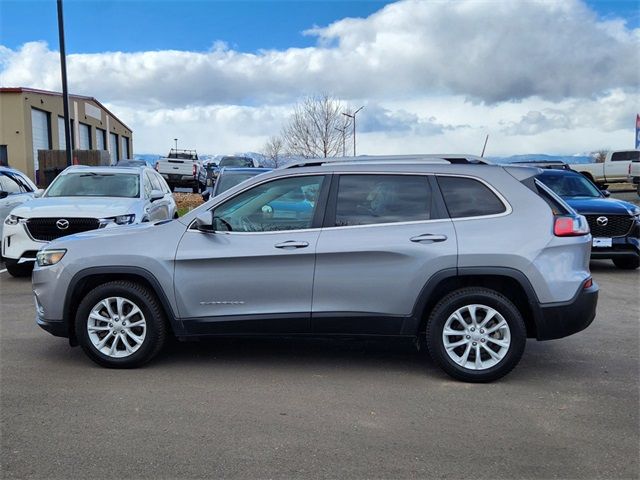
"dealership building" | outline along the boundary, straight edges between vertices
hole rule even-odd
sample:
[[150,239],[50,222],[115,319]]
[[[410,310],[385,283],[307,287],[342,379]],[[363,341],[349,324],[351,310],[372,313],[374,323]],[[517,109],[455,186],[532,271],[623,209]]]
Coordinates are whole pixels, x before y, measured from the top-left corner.
[[[0,164],[21,170],[34,180],[38,169],[38,150],[64,150],[66,146],[64,127],[63,98],[61,93],[27,88],[0,88]],[[71,141],[73,150],[108,150],[111,163],[115,164],[120,159],[133,158],[132,130],[93,97],[69,95],[69,106],[71,121]]]

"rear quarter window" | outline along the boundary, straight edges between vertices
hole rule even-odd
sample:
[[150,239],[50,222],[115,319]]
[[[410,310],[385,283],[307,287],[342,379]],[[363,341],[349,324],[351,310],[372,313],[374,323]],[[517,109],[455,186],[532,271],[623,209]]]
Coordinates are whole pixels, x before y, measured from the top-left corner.
[[506,207],[493,191],[480,181],[471,178],[443,176],[438,176],[437,180],[443,195],[447,209],[451,218],[459,218],[494,215],[506,212]]

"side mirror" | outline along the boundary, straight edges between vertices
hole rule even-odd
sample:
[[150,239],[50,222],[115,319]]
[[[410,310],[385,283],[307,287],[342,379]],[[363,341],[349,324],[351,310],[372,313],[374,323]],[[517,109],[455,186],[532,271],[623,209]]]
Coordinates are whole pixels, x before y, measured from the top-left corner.
[[39,189],[34,192],[34,198],[40,198],[43,194],[45,190],[43,189]]
[[196,227],[199,231],[207,233],[214,233],[213,219],[213,215],[211,211],[206,211],[196,216]]
[[604,190],[601,190],[601,192],[604,196],[605,197],[610,197],[611,194],[609,190],[605,189],[602,189]]
[[204,202],[207,202],[209,200],[210,196],[210,191],[206,190],[208,191],[202,192],[202,194],[201,195]]
[[4,198],[8,197],[8,192],[4,191],[0,191],[0,199],[4,199]]
[[159,200],[163,198],[164,198],[165,193],[160,190],[152,190],[150,194],[150,201],[153,202]]

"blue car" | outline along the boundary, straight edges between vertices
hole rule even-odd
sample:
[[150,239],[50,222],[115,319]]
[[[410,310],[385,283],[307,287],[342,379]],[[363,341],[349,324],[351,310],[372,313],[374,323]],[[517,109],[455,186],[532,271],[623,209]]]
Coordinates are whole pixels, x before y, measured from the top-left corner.
[[569,204],[575,210],[586,217],[590,227],[593,238],[591,259],[611,259],[618,269],[637,269],[640,265],[640,207],[625,201],[609,198],[609,192],[599,190],[593,183],[580,173],[567,170],[545,170],[537,178]]

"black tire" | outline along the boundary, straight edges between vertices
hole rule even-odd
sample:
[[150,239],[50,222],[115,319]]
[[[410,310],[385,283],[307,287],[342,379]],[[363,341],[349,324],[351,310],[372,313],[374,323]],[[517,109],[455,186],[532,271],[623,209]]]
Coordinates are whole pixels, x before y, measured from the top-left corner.
[[15,261],[10,260],[6,259],[6,268],[9,274],[14,277],[18,278],[22,278],[31,276],[34,266],[33,262],[30,262],[19,264]]
[[[110,368],[136,368],[146,363],[159,353],[165,343],[168,332],[165,314],[155,294],[146,287],[138,283],[130,281],[113,281],[101,285],[90,291],[83,299],[79,305],[75,320],[75,330],[78,341],[84,351],[93,361],[102,366]],[[147,328],[145,337],[138,350],[128,356],[120,358],[111,357],[100,352],[91,342],[87,329],[87,321],[92,308],[102,300],[111,297],[122,297],[134,303],[142,312],[145,318]]]
[[620,269],[628,270],[632,270],[636,269],[640,267],[640,256],[636,256],[634,257],[628,257],[616,258],[612,260],[615,266]]
[[[519,362],[524,352],[526,341],[526,327],[521,314],[515,305],[504,296],[496,291],[485,288],[475,287],[470,287],[457,290],[444,297],[434,308],[429,317],[426,329],[426,341],[428,350],[431,357],[447,374],[456,379],[468,382],[490,382],[498,379],[509,373]],[[510,331],[511,341],[505,355],[498,363],[483,370],[475,370],[464,367],[457,363],[450,357],[445,348],[443,338],[443,329],[448,318],[459,308],[474,304],[484,305],[495,309],[504,319],[507,323]],[[485,351],[481,354],[487,355]]]
[[174,192],[176,187],[176,185],[174,184],[169,183],[168,185],[169,187],[171,192]]
[[192,193],[196,194],[199,193],[200,189],[199,185],[197,182],[196,184],[192,186]]
[[639,197],[640,197],[640,179],[639,182],[636,184],[637,186],[636,192]]

